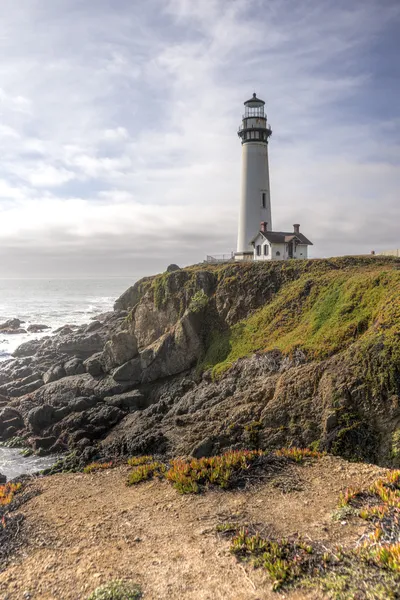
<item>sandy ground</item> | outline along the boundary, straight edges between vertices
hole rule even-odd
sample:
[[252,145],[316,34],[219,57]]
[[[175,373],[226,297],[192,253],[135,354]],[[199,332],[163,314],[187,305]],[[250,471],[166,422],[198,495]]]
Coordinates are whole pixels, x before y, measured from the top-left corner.
[[41,492],[22,506],[21,511],[25,516],[29,539],[23,554],[16,557],[10,566],[0,574],[0,600],[85,600],[96,587],[112,579],[128,579],[142,585],[145,600],[161,599],[212,600],[316,599],[323,597],[315,593],[294,592],[279,594],[272,592],[270,583],[261,571],[240,565],[229,552],[229,543],[215,533],[216,524],[226,521],[244,521],[262,524],[264,530],[279,536],[286,536],[298,532],[314,540],[345,544],[358,538],[365,531],[362,522],[350,525],[332,520],[331,513],[337,506],[339,493],[349,486],[367,485],[384,471],[371,465],[352,464],[329,456],[307,464],[291,466],[271,481],[249,490],[237,492],[215,491],[200,495],[180,496],[167,482],[153,481],[130,487],[125,486],[128,466],[90,474],[67,474],[38,479],[28,485]]

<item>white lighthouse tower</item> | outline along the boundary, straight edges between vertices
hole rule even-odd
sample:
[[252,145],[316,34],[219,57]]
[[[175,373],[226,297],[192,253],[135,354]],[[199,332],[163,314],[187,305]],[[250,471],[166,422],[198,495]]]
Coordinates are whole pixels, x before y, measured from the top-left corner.
[[245,111],[238,134],[242,142],[242,186],[238,233],[237,251],[235,255],[235,260],[253,260],[254,248],[251,242],[255,234],[259,231],[261,222],[265,223],[265,229],[271,232],[272,228],[268,154],[268,140],[272,133],[271,127],[267,122],[267,117],[264,111],[265,102],[257,97],[254,93],[252,98],[244,103]]

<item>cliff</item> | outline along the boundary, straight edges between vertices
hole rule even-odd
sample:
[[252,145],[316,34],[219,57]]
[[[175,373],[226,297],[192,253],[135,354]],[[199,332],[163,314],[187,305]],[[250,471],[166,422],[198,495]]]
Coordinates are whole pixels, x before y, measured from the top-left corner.
[[19,436],[39,451],[75,449],[87,459],[98,453],[153,453],[211,455],[232,447],[272,448],[290,445],[313,447],[349,458],[373,461],[385,465],[398,465],[400,446],[399,374],[400,370],[400,259],[385,257],[346,257],[334,259],[278,263],[199,265],[140,280],[116,301],[114,312],[103,316],[87,327],[63,331],[40,342],[26,344],[16,352],[16,358],[0,369],[0,393],[3,397],[0,413],[0,436],[5,440]]

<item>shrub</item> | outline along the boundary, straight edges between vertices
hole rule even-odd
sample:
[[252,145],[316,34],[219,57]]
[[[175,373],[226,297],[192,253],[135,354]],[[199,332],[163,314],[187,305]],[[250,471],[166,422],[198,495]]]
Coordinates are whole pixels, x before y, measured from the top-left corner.
[[283,448],[276,451],[276,456],[283,456],[289,459],[299,463],[303,462],[307,458],[321,458],[324,454],[319,452],[315,450],[311,450],[307,448],[298,448],[295,447],[291,448]]
[[89,474],[100,470],[112,468],[113,464],[112,462],[103,463],[95,462],[84,467],[83,471],[85,474]]
[[89,597],[88,600],[137,600],[142,598],[142,592],[140,586],[119,580],[115,580],[97,588]]
[[193,313],[200,313],[207,306],[209,299],[206,293],[201,289],[196,292],[191,299],[189,306],[189,311]]
[[21,483],[7,483],[0,486],[0,506],[4,506],[9,505],[12,501],[15,495],[21,488]]
[[143,456],[137,456],[129,458],[127,462],[128,465],[134,467],[139,465],[148,464],[152,462],[154,462],[154,460],[153,456],[149,455],[145,455]]
[[128,477],[127,484],[130,486],[152,478],[155,476],[162,477],[166,470],[166,466],[159,462],[155,461],[147,464],[140,464],[133,468]]

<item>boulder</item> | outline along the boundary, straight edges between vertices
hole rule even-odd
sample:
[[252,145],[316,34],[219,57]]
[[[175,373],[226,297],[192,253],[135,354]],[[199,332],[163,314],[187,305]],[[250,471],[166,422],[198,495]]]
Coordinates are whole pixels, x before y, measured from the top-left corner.
[[54,417],[55,411],[53,407],[47,404],[43,404],[30,410],[27,416],[27,421],[30,428],[34,433],[40,433],[44,429],[50,426],[54,421]]
[[101,359],[103,353],[96,353],[84,361],[83,365],[87,373],[88,373],[94,377],[97,377],[103,374],[103,367]]
[[142,375],[142,370],[141,361],[139,357],[134,359],[127,362],[119,367],[114,371],[112,375],[114,380],[118,382],[128,382],[128,381],[134,385],[140,383]]
[[67,376],[76,375],[82,374],[86,372],[85,366],[83,364],[81,359],[77,358],[72,358],[63,365],[65,372]]
[[7,330],[7,332],[13,330],[18,330],[23,322],[16,318],[12,319],[9,319],[6,321],[0,324],[0,331],[3,332],[3,330]]
[[63,366],[59,365],[55,365],[50,368],[43,376],[43,381],[45,384],[53,382],[58,380],[66,376],[67,375],[65,370]]
[[21,413],[17,410],[9,406],[0,409],[0,436],[4,437],[3,436],[6,430],[11,426],[16,429],[22,428],[24,424],[23,419]]
[[181,269],[178,265],[174,264],[171,264],[167,267],[166,272],[169,273],[176,271],[181,270]]
[[79,397],[73,400],[68,404],[68,408],[70,412],[82,412],[96,405],[100,401],[94,396],[89,397]]
[[20,383],[14,386],[8,388],[8,395],[11,397],[19,397],[27,395],[32,393],[37,390],[44,385],[43,379],[39,378],[25,385],[21,386]]
[[141,409],[145,407],[145,398],[143,394],[138,390],[132,390],[134,391],[127,392],[104,398],[105,403],[112,406],[116,406],[121,409],[130,411],[137,410]]
[[97,333],[90,333],[88,334],[72,334],[61,337],[63,338],[57,343],[57,348],[61,353],[70,354],[83,358],[87,358],[92,355],[103,350],[104,342],[102,337]]
[[129,331],[120,331],[115,334],[112,337],[105,345],[102,355],[102,363],[105,371],[108,372],[114,368],[119,366],[136,357],[138,353],[138,350],[136,338]]
[[32,324],[28,326],[27,331],[31,333],[38,333],[48,329],[50,329],[50,327],[46,325],[42,324]]
[[36,451],[40,449],[44,450],[48,450],[52,447],[53,447],[57,440],[57,438],[53,436],[47,436],[45,437],[38,437],[32,438],[31,437],[30,442],[34,450]]
[[18,358],[32,356],[36,354],[39,348],[43,342],[43,338],[40,340],[30,340],[22,344],[14,351],[13,356]]
[[90,333],[99,329],[102,327],[102,323],[98,320],[94,320],[85,328],[85,332],[88,333]]
[[216,441],[215,437],[211,436],[204,439],[193,447],[190,453],[191,456],[198,459],[212,455],[215,448]]

